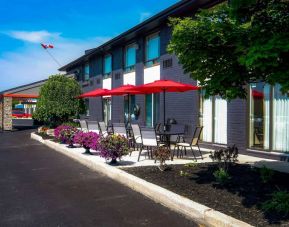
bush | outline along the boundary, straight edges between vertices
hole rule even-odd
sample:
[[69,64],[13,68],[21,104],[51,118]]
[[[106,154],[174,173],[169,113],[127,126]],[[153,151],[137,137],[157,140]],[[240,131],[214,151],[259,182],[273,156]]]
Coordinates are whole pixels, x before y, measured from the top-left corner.
[[110,159],[115,160],[118,158],[121,159],[122,156],[128,154],[129,150],[128,141],[124,136],[118,135],[110,135],[108,136],[100,139],[99,147],[100,155],[100,156],[106,159]]
[[276,212],[282,215],[287,216],[289,215],[289,192],[287,191],[276,191],[272,194],[272,198],[269,200],[263,203],[261,207],[265,212]]
[[80,86],[76,80],[63,75],[55,75],[50,77],[49,77],[48,81],[41,87],[40,92],[39,98],[37,103],[36,110],[33,115],[33,118],[51,127],[55,127],[62,124],[64,122],[66,122],[73,118],[78,118],[79,114],[84,113],[85,109],[84,103],[82,99],[75,98],[81,94],[81,90]]
[[37,131],[40,135],[47,135],[47,130],[49,130],[49,127],[43,126],[42,126],[38,128]]
[[155,151],[155,159],[160,161],[160,165],[159,168],[162,172],[163,171],[167,169],[166,166],[165,161],[170,158],[170,150],[166,147],[158,147]]
[[78,131],[74,136],[74,143],[82,146],[87,149],[89,149],[98,150],[100,135],[94,132],[86,132]]
[[219,169],[224,169],[227,173],[229,167],[232,163],[237,161],[238,155],[238,148],[234,145],[231,147],[229,147],[225,149],[221,149],[217,151],[214,151],[214,153],[211,153],[210,157],[212,160],[217,162],[219,166]]
[[229,174],[225,169],[221,168],[220,168],[213,173],[213,174],[216,179],[217,182],[221,184],[226,184],[231,178]]
[[261,180],[263,183],[267,183],[272,180],[273,174],[274,176],[274,172],[273,170],[268,168],[264,165],[263,166],[260,170],[259,169],[260,173]]
[[78,132],[78,129],[74,127],[65,125],[59,125],[54,131],[54,135],[57,140],[62,143],[69,144],[73,144],[73,139],[74,135]]

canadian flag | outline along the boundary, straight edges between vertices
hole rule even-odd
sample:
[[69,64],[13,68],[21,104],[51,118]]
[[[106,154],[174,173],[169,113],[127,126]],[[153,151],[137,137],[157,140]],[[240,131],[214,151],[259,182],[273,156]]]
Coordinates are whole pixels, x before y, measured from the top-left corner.
[[52,48],[50,49],[54,48],[54,46],[50,44],[45,44],[41,43],[41,46],[45,49]]

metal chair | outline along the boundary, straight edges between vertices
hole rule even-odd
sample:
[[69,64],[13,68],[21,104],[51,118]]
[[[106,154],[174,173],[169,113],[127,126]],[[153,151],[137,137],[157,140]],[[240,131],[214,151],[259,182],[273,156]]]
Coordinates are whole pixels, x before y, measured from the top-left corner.
[[105,122],[98,122],[98,127],[99,133],[102,137],[106,137],[108,135],[107,128],[105,124]]
[[[148,152],[149,157],[153,158],[153,150],[158,147],[160,146],[164,146],[165,144],[160,143],[157,141],[155,129],[144,128],[140,130],[141,132],[142,143],[140,149],[138,157],[138,161],[139,161],[141,153],[144,147],[145,148],[146,148]],[[156,163],[156,160],[155,161]]]
[[185,125],[177,124],[174,124],[170,125],[170,131],[175,132],[180,132],[180,134],[176,135],[171,135],[170,138],[170,144],[175,144],[179,142],[180,142],[181,138],[184,136],[185,132]]
[[88,131],[93,132],[99,133],[99,131],[98,122],[96,121],[87,121]]
[[113,123],[113,133],[118,135],[125,136],[123,137],[128,138],[127,133],[127,131],[124,123]]
[[131,124],[131,126],[133,137],[133,144],[134,148],[138,148],[137,149],[141,147],[142,143],[141,131],[139,125],[137,124]]
[[81,127],[81,131],[86,132],[88,132],[88,128],[87,121],[85,120],[79,120],[80,126]]
[[181,142],[177,142],[173,152],[173,158],[175,153],[176,147],[177,149],[177,158],[179,155],[179,151],[180,153],[180,157],[183,157],[183,151],[184,151],[186,155],[187,148],[190,148],[192,152],[195,159],[197,160],[197,159],[193,150],[193,146],[197,146],[202,159],[203,159],[203,157],[198,143],[199,143],[200,136],[203,128],[203,126],[199,126],[197,127],[196,127],[192,138],[190,143],[186,143],[185,141]]

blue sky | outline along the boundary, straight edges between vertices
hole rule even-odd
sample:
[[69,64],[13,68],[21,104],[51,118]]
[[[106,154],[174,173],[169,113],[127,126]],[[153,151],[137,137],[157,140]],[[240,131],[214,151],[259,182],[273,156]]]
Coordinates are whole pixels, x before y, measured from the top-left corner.
[[52,0],[48,1],[34,0],[1,0],[0,11],[0,91],[24,84],[47,78],[49,75],[57,73],[58,66],[40,46],[40,42],[52,44],[56,47],[50,51],[62,65],[67,63],[83,54],[84,50],[95,47],[146,19],[177,2],[179,0],[124,0],[120,1],[116,0]]

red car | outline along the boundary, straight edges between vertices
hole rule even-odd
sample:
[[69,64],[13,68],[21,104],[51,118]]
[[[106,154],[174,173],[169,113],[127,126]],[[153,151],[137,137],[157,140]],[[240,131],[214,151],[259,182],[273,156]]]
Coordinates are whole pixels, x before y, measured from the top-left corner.
[[12,117],[17,118],[32,118],[32,114],[28,114],[22,111],[18,110],[13,110],[12,113]]

